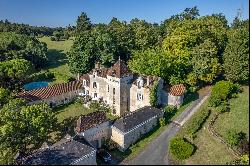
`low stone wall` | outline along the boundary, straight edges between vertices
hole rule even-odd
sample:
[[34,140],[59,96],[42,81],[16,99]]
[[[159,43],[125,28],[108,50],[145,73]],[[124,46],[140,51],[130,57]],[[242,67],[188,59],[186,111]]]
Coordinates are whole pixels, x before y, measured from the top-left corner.
[[97,165],[96,160],[96,151],[93,151],[92,153],[85,156],[79,161],[71,164],[72,165]]

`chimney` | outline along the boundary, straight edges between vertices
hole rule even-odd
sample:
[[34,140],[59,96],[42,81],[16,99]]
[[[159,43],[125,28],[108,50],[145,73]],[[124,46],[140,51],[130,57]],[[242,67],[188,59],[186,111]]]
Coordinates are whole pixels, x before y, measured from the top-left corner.
[[80,75],[81,74],[77,73],[77,78],[78,82],[80,78]]
[[70,140],[72,137],[68,134],[66,134],[64,138],[68,140]]
[[49,144],[48,146],[47,142],[44,142],[40,148],[41,149],[45,149],[49,148]]

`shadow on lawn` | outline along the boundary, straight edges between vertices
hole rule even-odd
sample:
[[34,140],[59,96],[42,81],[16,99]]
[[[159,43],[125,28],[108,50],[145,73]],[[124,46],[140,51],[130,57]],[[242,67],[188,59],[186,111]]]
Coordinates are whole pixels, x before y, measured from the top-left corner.
[[66,54],[62,51],[64,50],[49,49],[48,52],[48,67],[45,69],[50,69],[55,68],[59,66],[63,65],[67,63],[67,59]]

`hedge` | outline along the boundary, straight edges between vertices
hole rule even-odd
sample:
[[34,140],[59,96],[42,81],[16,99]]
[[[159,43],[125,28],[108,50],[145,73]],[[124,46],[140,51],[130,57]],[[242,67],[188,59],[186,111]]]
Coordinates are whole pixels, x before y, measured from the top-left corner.
[[174,138],[170,140],[170,151],[172,155],[176,158],[181,160],[185,159],[189,157],[193,154],[194,150],[194,146],[188,142],[183,138]]
[[187,128],[188,134],[189,134],[191,138],[193,138],[197,135],[195,135],[202,126],[203,124],[210,114],[211,111],[206,109],[203,109],[197,113],[193,118],[189,124],[188,122]]

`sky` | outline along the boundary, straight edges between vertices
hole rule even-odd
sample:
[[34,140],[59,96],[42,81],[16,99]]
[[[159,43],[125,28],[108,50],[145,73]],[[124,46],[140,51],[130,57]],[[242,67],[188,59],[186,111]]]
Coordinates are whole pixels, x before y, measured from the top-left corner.
[[237,9],[242,8],[242,19],[249,19],[249,0],[0,0],[0,20],[8,19],[11,22],[23,23],[33,25],[39,26],[60,27],[58,26],[64,27],[69,25],[75,25],[77,17],[83,12],[86,12],[92,23],[109,23],[113,16],[121,20],[129,22],[131,19],[136,18],[143,19],[152,23],[160,23],[171,16],[182,12],[186,8],[197,6],[201,16],[206,15],[210,15],[213,13],[223,13],[226,17],[229,23],[231,23],[237,13]]

